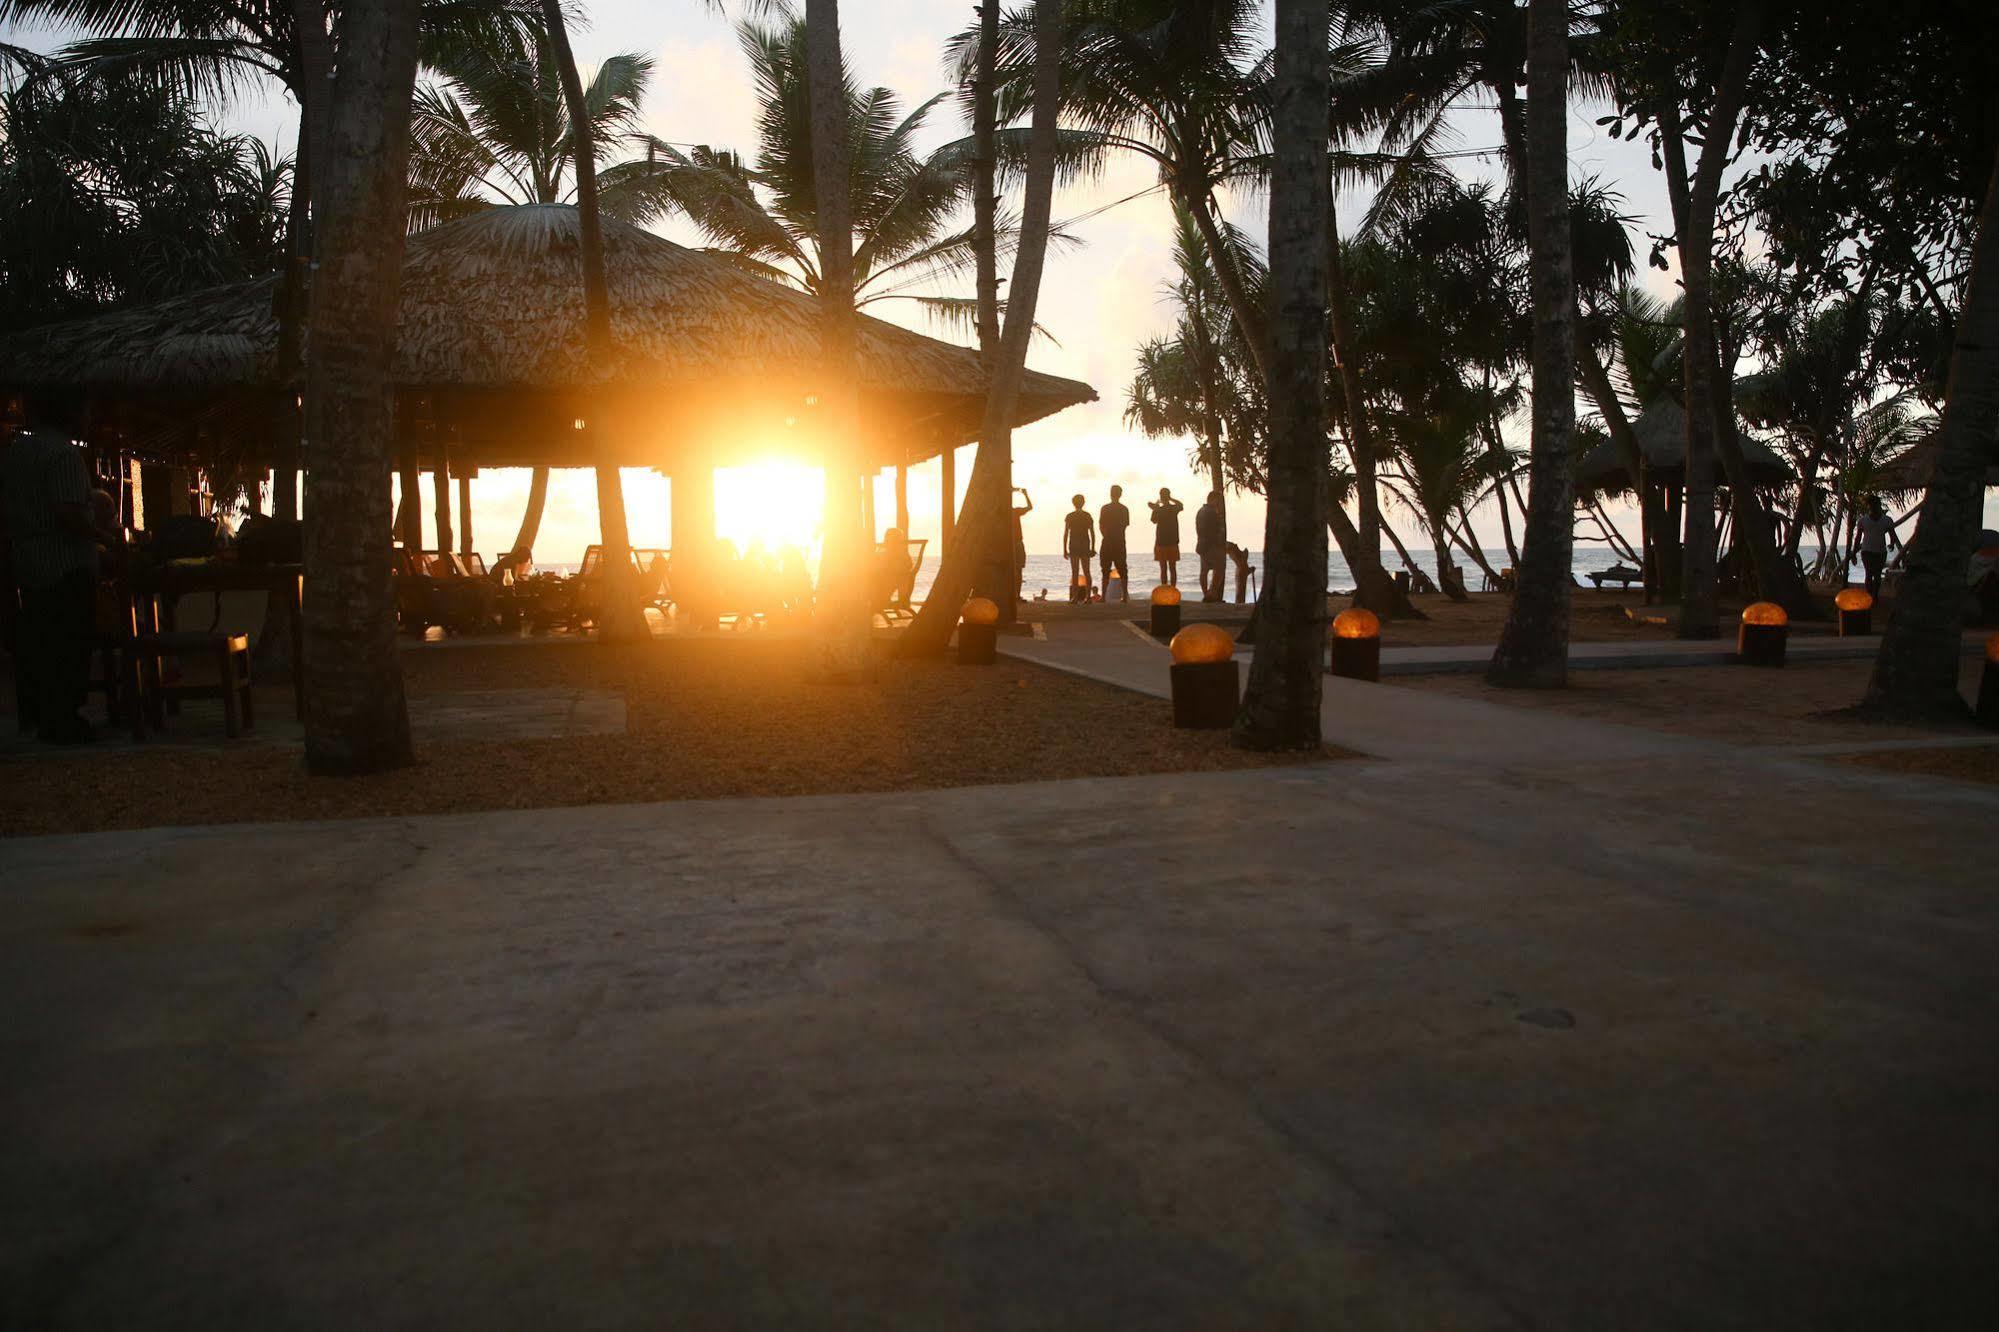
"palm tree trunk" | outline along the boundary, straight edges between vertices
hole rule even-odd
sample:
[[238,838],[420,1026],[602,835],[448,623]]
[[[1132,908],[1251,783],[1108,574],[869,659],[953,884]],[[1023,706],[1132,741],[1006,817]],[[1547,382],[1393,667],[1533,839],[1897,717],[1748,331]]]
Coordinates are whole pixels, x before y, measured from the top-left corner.
[[[1022,220],[1002,333],[977,452],[960,515],[960,532],[969,536],[943,562],[923,608],[903,638],[903,650],[914,654],[940,652],[947,645],[963,602],[973,587],[976,567],[994,564],[992,542],[1000,541],[1011,559],[1007,504],[1010,493],[1010,423],[1023,374],[1047,249],[1057,148],[1063,6],[1059,0],[1043,0],[1036,8],[1033,110],[1028,145]],[[1005,595],[1013,595],[1010,573]]]
[[1573,481],[1570,456],[1574,422],[1576,309],[1570,240],[1566,141],[1569,9],[1565,0],[1530,0],[1528,19],[1527,161],[1523,176],[1527,186],[1533,326],[1532,359],[1532,429],[1529,498],[1517,589],[1486,677],[1491,684],[1506,687],[1554,688],[1566,685],[1573,536]]
[[825,547],[816,627],[822,673],[832,679],[857,679],[867,670],[870,615],[865,584],[869,534],[865,531],[858,452],[859,408],[853,266],[852,190],[848,119],[837,0],[806,0],[807,81],[812,130],[812,167],[820,267],[821,363],[820,411],[826,459]]
[[390,570],[390,476],[395,420],[392,368],[398,324],[410,111],[417,56],[417,7],[392,0],[348,0],[341,12],[341,57],[323,136],[318,266],[322,280],[314,284],[305,386],[306,439],[321,441],[313,456],[305,533],[304,671],[306,692],[305,749],[307,768],[314,774],[363,774],[404,766],[414,759],[396,641]]
[[[1194,219],[1213,260],[1217,277],[1258,370],[1268,383],[1270,375],[1269,322],[1251,300],[1213,219],[1211,198],[1198,197],[1176,185],[1176,195]],[[1356,603],[1368,607],[1383,618],[1426,618],[1410,604],[1381,565],[1378,540],[1364,535],[1338,504],[1324,505],[1325,522],[1356,580]]]
[[1459,523],[1451,531],[1459,546],[1482,572],[1497,585],[1498,574],[1477,544],[1469,513],[1461,502],[1457,509]]
[[[573,151],[585,314],[586,343],[592,363],[606,366],[615,356],[602,233],[599,215],[591,122],[583,88],[568,38],[560,0],[541,0],[542,13],[562,86]],[[644,641],[650,637],[632,574],[629,536],[620,469],[614,461],[600,461],[595,472],[605,576],[603,610],[597,626],[600,641],[607,643]]]
[[1662,158],[1680,242],[1684,294],[1683,305],[1685,343],[1682,354],[1686,424],[1686,447],[1683,473],[1684,509],[1680,615],[1677,632],[1681,639],[1709,639],[1719,636],[1716,573],[1719,536],[1716,528],[1714,496],[1714,414],[1710,386],[1713,361],[1709,321],[1693,312],[1708,309],[1708,264],[1694,256],[1707,254],[1711,246],[1711,233],[1704,239],[1695,232],[1683,140],[1678,125],[1678,103],[1661,116]]
[[[1687,477],[1687,534],[1680,637],[1709,639],[1719,632],[1714,582],[1713,461],[1718,454],[1729,474],[1732,508],[1737,509],[1737,529],[1747,537],[1760,574],[1781,580],[1771,556],[1758,539],[1769,535],[1760,522],[1742,520],[1756,501],[1732,433],[1733,395],[1720,392],[1711,279],[1713,239],[1721,175],[1729,157],[1763,18],[1761,0],[1750,0],[1737,11],[1727,56],[1717,82],[1699,163],[1690,181],[1677,103],[1661,119],[1661,146],[1678,236],[1684,293],[1686,415],[1688,420]],[[1729,411],[1730,439],[1719,440],[1722,410]]]
[[1354,470],[1358,529],[1362,534],[1363,557],[1380,563],[1379,522],[1380,507],[1375,438],[1356,363],[1357,352],[1335,204],[1329,197],[1327,212],[1327,303],[1334,359],[1337,365],[1348,425],[1347,440]]
[[298,519],[298,441],[302,425],[301,412],[293,386],[301,366],[307,295],[307,276],[311,262],[309,228],[310,157],[307,148],[308,129],[305,110],[301,109],[297,147],[294,158],[292,192],[288,208],[286,266],[282,277],[278,312],[277,375],[279,384],[278,429],[272,478],[274,515],[283,519]]
[[[980,37],[973,91],[974,171],[974,244],[976,271],[976,316],[981,362],[990,392],[997,369],[1001,337],[997,243],[997,53],[1000,12],[998,0],[978,5]],[[985,529],[972,529],[972,544],[976,560],[972,583],[973,591],[996,602],[1003,625],[1018,622],[1018,565],[1008,512],[991,515]],[[1004,454],[1001,465],[1003,494],[1009,502],[1013,487],[1010,422],[1003,436],[993,436],[993,447]],[[986,445],[984,437],[974,456],[975,466]]]
[[1957,688],[1966,595],[1965,568],[1982,516],[1983,482],[1992,440],[1999,431],[1999,157],[1995,159],[1980,218],[1972,263],[1954,339],[1936,469],[1906,550],[1905,571],[1862,707],[1871,713],[1900,718],[1962,718],[1967,710]]
[[545,509],[549,480],[549,468],[537,466],[531,473],[530,489],[519,530],[509,553],[527,557],[531,557]]
[[1601,415],[1612,439],[1623,455],[1631,475],[1640,510],[1640,563],[1648,604],[1658,595],[1659,587],[1654,530],[1656,523],[1655,504],[1649,483],[1648,468],[1640,442],[1596,348],[1583,338],[1578,344],[1578,363],[1584,388]]
[[1330,190],[1325,119],[1330,92],[1326,43],[1328,0],[1277,0],[1275,11],[1276,62],[1272,84],[1272,170],[1269,221],[1271,324],[1265,371],[1270,418],[1265,549],[1266,575],[1249,678],[1233,734],[1238,745],[1257,750],[1317,750],[1320,746],[1324,640],[1327,616],[1326,479],[1330,465],[1325,378],[1328,337],[1326,299]]

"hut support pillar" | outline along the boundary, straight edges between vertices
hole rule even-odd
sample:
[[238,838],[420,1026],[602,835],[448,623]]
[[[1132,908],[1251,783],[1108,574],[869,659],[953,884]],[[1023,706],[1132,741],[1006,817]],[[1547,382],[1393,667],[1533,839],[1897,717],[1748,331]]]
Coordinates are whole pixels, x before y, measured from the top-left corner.
[[671,537],[676,602],[692,628],[710,628],[715,621],[710,599],[705,593],[715,541],[715,493],[714,468],[707,458],[689,457],[670,475]]
[[399,404],[397,414],[398,445],[402,503],[402,523],[398,532],[406,550],[416,552],[422,549],[422,513],[420,483],[420,470],[414,429],[406,418],[406,409]]
[[471,485],[472,475],[469,471],[460,473],[458,480],[459,490],[459,549],[461,554],[470,555],[474,550],[471,499]]
[[939,545],[940,557],[949,553],[952,548],[956,517],[955,501],[956,497],[955,457],[956,447],[947,442],[939,454],[941,473],[940,534]]
[[875,499],[876,485],[880,472],[876,470],[862,475],[860,479],[860,495],[863,529],[866,533],[870,549],[877,538],[876,511]]
[[907,537],[910,529],[910,520],[908,490],[908,469],[906,460],[897,463],[895,474],[896,527]]
[[434,475],[437,548],[440,554],[448,554],[453,548],[453,532],[451,506],[449,457],[442,438],[437,440],[436,463]]

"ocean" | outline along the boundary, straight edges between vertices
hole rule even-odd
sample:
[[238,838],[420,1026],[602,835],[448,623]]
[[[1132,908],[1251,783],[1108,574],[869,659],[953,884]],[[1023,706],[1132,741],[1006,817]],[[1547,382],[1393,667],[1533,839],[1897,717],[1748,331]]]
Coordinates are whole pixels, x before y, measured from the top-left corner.
[[[1029,554],[1024,572],[1022,597],[1031,599],[1044,588],[1052,600],[1065,597],[1069,571],[1067,559],[1059,554]],[[1629,562],[1600,547],[1577,546],[1573,556],[1573,571],[1587,583],[1587,574]],[[1158,580],[1158,564],[1135,558],[1131,562],[1132,594],[1143,597]],[[1335,549],[1328,556],[1328,586],[1337,591],[1351,590],[1355,581],[1346,562]],[[937,571],[935,552],[928,555],[916,581],[916,597],[923,599]],[[1179,567],[1179,583],[1184,588],[1197,588],[1199,564],[1190,551]],[[1432,551],[1411,549],[1414,563],[1434,580],[1436,563]],[[1504,549],[1485,548],[1485,558],[1495,568],[1508,568],[1513,562]],[[1460,561],[1468,587],[1475,592],[1482,586],[1483,571]],[[1259,551],[1251,556],[1250,564],[1255,573],[1251,583],[1252,598],[1259,588],[1264,562]],[[537,562],[537,568],[545,572],[575,573],[575,565]],[[1816,547],[1805,547],[1800,553],[1808,568],[1817,555]],[[1400,569],[1400,561],[1391,548],[1387,553],[1390,570]],[[1229,599],[1234,600],[1234,571],[1231,563],[1227,585]],[[1100,578],[1100,569],[1093,563],[1092,576]],[[1858,563],[1853,566],[1853,578],[1858,581]]]
[[[1065,597],[1070,569],[1065,556],[1028,554],[1023,581],[1023,597],[1031,599],[1045,587],[1051,599]],[[1571,567],[1586,583],[1588,573],[1631,563],[1598,546],[1576,546]],[[1143,597],[1158,580],[1158,564],[1138,558],[1135,550],[1131,563],[1131,593]],[[1328,556],[1328,586],[1337,591],[1351,590],[1356,584],[1348,565],[1335,548]],[[1189,550],[1179,566],[1179,583],[1182,588],[1198,588],[1199,563]],[[1415,564],[1434,580],[1437,566],[1432,551],[1410,549]],[[1476,592],[1483,584],[1483,571],[1460,558],[1459,565],[1469,589]],[[1504,549],[1484,549],[1485,559],[1496,569],[1505,569],[1514,562]],[[934,561],[927,561],[917,580],[919,598],[935,573]],[[1253,554],[1249,563],[1256,572],[1251,585],[1252,596],[1259,586],[1264,563],[1260,552]],[[1392,548],[1385,552],[1391,572],[1403,567]],[[1816,547],[1807,547],[1800,552],[1808,568],[1817,555]],[[1234,568],[1229,564],[1227,596],[1234,600]],[[1092,576],[1101,580],[1100,569],[1093,567]]]

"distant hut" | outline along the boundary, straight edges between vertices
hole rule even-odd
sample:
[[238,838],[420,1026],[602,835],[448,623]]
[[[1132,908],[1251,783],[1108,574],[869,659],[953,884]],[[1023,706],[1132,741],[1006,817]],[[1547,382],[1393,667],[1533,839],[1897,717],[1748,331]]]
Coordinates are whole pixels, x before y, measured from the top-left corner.
[[[1683,408],[1676,400],[1664,397],[1647,405],[1632,424],[1651,482],[1673,489],[1683,488],[1685,479],[1687,417]],[[1636,487],[1624,452],[1614,440],[1604,440],[1578,461],[1575,474],[1578,491],[1586,495],[1628,493]],[[1740,431],[1738,435],[1754,484],[1764,487],[1783,485],[1796,475],[1788,462],[1768,446]],[[1726,484],[1718,458],[1713,468],[1717,484]]]
[[[816,298],[619,221],[603,222],[617,361],[595,365],[586,354],[577,216],[569,205],[492,208],[408,238],[395,372],[405,475],[418,468],[645,466],[707,482],[683,489],[712,496],[712,468],[763,450],[810,460],[824,456],[815,415],[821,312]],[[271,462],[294,384],[279,383],[276,366],[278,278],[270,277],[0,338],[0,386],[21,390],[62,385],[86,390],[92,439],[153,458],[198,457],[200,440],[226,440],[233,456]],[[927,461],[978,437],[988,383],[977,353],[863,315],[859,322],[862,433],[858,456],[843,460],[864,473]],[[1086,383],[1029,371],[1013,416],[1018,427],[1097,396]]]

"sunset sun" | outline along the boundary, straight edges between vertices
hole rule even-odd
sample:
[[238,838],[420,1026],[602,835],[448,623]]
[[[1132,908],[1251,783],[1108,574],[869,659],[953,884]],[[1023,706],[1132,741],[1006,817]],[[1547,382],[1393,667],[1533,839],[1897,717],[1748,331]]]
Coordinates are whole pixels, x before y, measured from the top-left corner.
[[810,553],[820,539],[823,522],[824,475],[821,469],[790,461],[773,460],[715,470],[716,535],[743,550],[757,544],[772,552],[791,544]]

